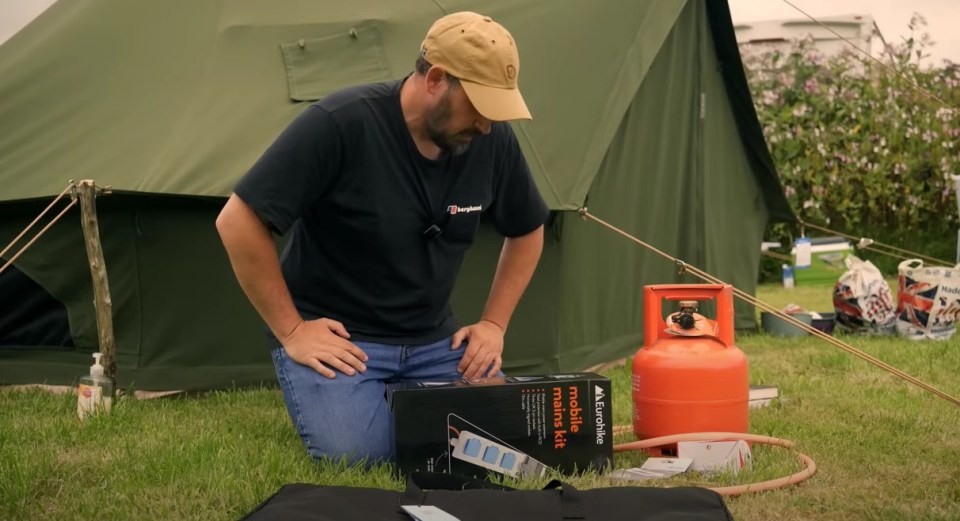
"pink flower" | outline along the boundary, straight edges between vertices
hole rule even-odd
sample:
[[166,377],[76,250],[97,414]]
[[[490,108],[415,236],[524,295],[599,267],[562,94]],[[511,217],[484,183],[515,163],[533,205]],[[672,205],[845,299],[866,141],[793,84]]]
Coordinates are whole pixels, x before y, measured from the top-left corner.
[[809,94],[815,94],[819,92],[819,84],[816,78],[809,78],[804,84],[804,91]]

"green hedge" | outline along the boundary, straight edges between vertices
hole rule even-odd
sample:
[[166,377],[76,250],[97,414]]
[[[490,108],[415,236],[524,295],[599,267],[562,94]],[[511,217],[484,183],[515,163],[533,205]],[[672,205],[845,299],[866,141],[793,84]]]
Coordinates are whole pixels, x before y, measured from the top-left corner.
[[[960,107],[960,65],[948,62],[933,66],[921,65],[931,43],[925,34],[908,38],[899,46],[888,47],[882,61],[904,77],[853,51],[827,59],[817,53],[810,40],[796,42],[789,53],[744,51],[744,61],[758,114],[788,199],[802,220],[949,261],[955,258],[958,220],[952,177],[960,172],[960,115],[954,107]],[[797,226],[773,226],[768,236],[789,245],[800,231]],[[899,259],[868,253],[863,254],[886,272],[894,273]],[[922,30],[926,22],[916,15],[910,23],[911,36]],[[908,83],[908,79],[944,102],[933,99]],[[809,235],[823,235],[809,229]]]

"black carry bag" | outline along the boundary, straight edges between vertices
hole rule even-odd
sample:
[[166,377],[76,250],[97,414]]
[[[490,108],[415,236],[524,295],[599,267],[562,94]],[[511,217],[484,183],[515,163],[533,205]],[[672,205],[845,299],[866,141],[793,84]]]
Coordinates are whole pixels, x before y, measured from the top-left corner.
[[435,473],[413,473],[408,478],[406,492],[399,492],[379,489],[301,484],[287,484],[245,517],[243,521],[413,521],[413,517],[402,509],[402,505],[429,505],[440,509],[460,521],[557,521],[568,520],[603,521],[728,521],[733,519],[720,495],[705,488],[689,487],[667,488],[615,487],[581,490],[554,479],[542,490],[518,490],[488,482]]

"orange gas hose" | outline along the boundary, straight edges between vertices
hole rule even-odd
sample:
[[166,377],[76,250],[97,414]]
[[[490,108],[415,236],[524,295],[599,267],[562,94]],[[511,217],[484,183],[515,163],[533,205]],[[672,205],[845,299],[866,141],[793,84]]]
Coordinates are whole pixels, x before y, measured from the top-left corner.
[[[816,474],[816,464],[810,457],[795,450],[793,442],[788,440],[765,436],[742,433],[720,432],[704,432],[702,433],[688,433],[665,436],[618,444],[613,447],[614,452],[621,452],[646,449],[679,442],[700,441],[727,441],[742,440],[755,443],[778,446],[793,450],[798,458],[805,466],[804,470],[786,477],[749,484],[723,487],[707,487],[724,496],[736,496],[744,493],[765,491],[796,484]],[[615,431],[623,428],[617,427]]]

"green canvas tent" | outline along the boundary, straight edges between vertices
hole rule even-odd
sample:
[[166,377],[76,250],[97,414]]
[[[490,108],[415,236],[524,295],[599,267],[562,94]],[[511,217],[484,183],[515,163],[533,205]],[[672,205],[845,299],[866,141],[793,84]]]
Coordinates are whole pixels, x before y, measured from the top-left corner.
[[[713,0],[461,0],[258,1],[254,0],[60,0],[0,48],[0,246],[12,239],[72,180],[91,179],[114,190],[97,202],[113,305],[119,382],[142,390],[211,388],[274,381],[260,322],[235,281],[212,223],[234,184],[289,121],[315,99],[349,84],[400,77],[411,70],[421,40],[432,21],[445,13],[469,9],[491,15],[513,32],[522,56],[520,83],[535,119],[514,126],[543,196],[553,210],[541,265],[514,318],[506,339],[506,371],[529,373],[578,369],[633,353],[642,342],[642,287],[647,284],[697,280],[678,276],[672,263],[577,215],[580,206],[657,247],[750,292],[754,291],[761,237],[769,219],[792,219],[754,113],[725,2]],[[70,383],[88,367],[97,342],[90,275],[77,210],[54,225],[0,280],[0,383]],[[485,225],[461,272],[454,303],[461,322],[476,319],[487,292],[501,241]],[[754,327],[752,309],[740,307],[737,326]]]

